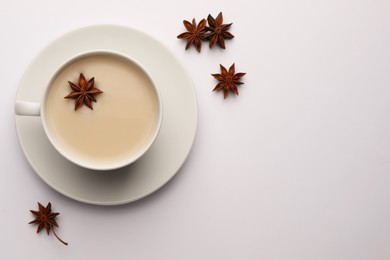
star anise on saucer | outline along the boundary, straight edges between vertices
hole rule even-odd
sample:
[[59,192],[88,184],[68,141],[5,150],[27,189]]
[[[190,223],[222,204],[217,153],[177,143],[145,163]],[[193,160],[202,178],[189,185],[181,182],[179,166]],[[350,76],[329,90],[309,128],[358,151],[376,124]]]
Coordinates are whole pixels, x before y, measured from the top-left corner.
[[36,218],[32,221],[27,224],[38,224],[37,233],[39,233],[44,227],[46,230],[48,236],[52,230],[54,232],[53,233],[58,240],[65,245],[68,245],[68,243],[59,238],[57,234],[55,232],[55,227],[59,227],[55,219],[60,213],[54,212],[51,211],[51,203],[49,202],[45,208],[42,204],[38,203],[39,211],[30,210],[30,211]]
[[208,39],[210,40],[209,45],[210,48],[214,48],[212,47],[217,43],[221,48],[225,49],[225,39],[230,39],[234,38],[234,35],[233,35],[229,32],[228,31],[232,23],[228,24],[223,24],[223,16],[221,11],[215,19],[209,14],[207,18],[209,26],[206,27],[206,31],[211,31],[208,35]]
[[196,21],[197,20],[193,19],[191,24],[189,21],[184,20],[183,23],[187,31],[177,36],[178,39],[186,39],[187,43],[185,47],[186,50],[193,44],[198,52],[202,51],[201,50],[201,40],[206,40],[207,38],[206,33],[206,29],[205,29],[207,21],[204,19],[201,20],[197,26]]
[[100,89],[94,87],[94,77],[87,81],[82,73],[80,73],[78,84],[75,84],[69,81],[68,82],[72,90],[72,92],[68,95],[63,98],[70,99],[68,98],[75,99],[75,110],[79,109],[84,104],[88,107],[93,110],[92,101],[96,102],[96,98],[93,96],[103,93]]
[[227,96],[230,91],[233,91],[238,96],[238,92],[237,85],[244,84],[244,83],[239,81],[246,73],[241,72],[237,73],[235,73],[235,65],[233,62],[233,65],[227,70],[224,66],[220,65],[221,74],[211,74],[214,78],[220,81],[213,90],[214,91],[224,90],[224,98],[226,99]]

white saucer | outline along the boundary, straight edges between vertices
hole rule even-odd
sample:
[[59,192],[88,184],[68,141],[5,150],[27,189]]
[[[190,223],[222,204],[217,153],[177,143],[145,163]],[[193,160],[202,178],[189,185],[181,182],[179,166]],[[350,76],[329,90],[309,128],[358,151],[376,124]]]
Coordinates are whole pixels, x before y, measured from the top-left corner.
[[111,25],[99,25],[84,28],[68,33],[47,46],[33,61],[25,73],[18,90],[16,101],[40,102],[46,83],[56,68],[66,60],[79,53],[96,49],[105,49],[123,53],[135,59],[147,69],[160,90],[163,101],[163,120],[160,133],[155,142],[147,153],[138,161],[134,164],[121,169],[107,172],[97,172],[79,167],[65,159],[51,146],[45,134],[39,117],[15,116],[16,128],[21,145],[26,157],[34,170],[49,186],[68,197],[86,203],[102,205],[116,205],[135,201],[152,193],[168,182],[176,173],[184,162],[190,150],[195,136],[197,121],[197,103],[196,96],[191,79],[177,58],[163,45],[155,39],[145,33],[126,27]]

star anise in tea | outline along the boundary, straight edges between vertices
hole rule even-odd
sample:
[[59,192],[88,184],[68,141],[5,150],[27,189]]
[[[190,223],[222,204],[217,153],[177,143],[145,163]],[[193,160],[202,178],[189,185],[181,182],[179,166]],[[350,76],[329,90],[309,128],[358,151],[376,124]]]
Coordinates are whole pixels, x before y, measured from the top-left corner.
[[60,213],[54,212],[51,211],[51,203],[49,202],[45,208],[42,204],[38,203],[39,210],[38,211],[30,210],[30,211],[36,218],[32,221],[28,223],[31,224],[38,224],[37,233],[38,233],[45,228],[47,235],[49,235],[51,230],[55,236],[59,241],[65,245],[68,245],[68,243],[59,238],[57,234],[55,232],[55,227],[59,227],[55,219]]
[[80,109],[84,103],[87,107],[88,107],[93,110],[92,101],[95,102],[97,101],[95,97],[95,96],[104,92],[94,86],[94,77],[87,81],[82,73],[80,73],[78,84],[75,84],[69,81],[68,82],[72,90],[72,92],[68,95],[63,98],[70,99],[75,99],[75,110]]
[[213,90],[214,91],[224,90],[224,96],[225,100],[230,91],[233,91],[238,96],[238,92],[237,85],[244,84],[243,82],[240,82],[240,80],[246,73],[241,72],[237,73],[235,73],[235,65],[233,62],[233,65],[227,70],[224,66],[220,65],[221,74],[211,74],[214,78],[220,81]]
[[193,19],[191,24],[189,21],[184,20],[183,23],[187,31],[177,36],[178,39],[186,39],[187,43],[185,48],[186,50],[193,44],[198,52],[202,51],[201,50],[201,41],[207,39],[205,27],[206,27],[206,20],[204,19],[201,20],[197,26],[196,21],[197,20]]
[[225,49],[225,39],[230,39],[234,38],[234,35],[233,35],[229,32],[228,31],[232,23],[228,24],[223,24],[223,16],[221,11],[216,18],[213,17],[209,14],[207,18],[209,26],[206,27],[206,31],[211,31],[208,35],[208,39],[210,40],[209,45],[210,48],[214,48],[212,47],[217,43],[221,48]]

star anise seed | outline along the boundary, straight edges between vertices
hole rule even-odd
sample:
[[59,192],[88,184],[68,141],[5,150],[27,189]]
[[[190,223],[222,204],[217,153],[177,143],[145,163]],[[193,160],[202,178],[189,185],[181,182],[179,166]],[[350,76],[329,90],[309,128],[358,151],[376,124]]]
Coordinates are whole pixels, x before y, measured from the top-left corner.
[[58,240],[65,245],[68,245],[68,243],[59,238],[54,229],[55,227],[59,227],[55,219],[60,213],[54,212],[51,211],[51,203],[49,202],[45,208],[42,204],[38,203],[39,211],[30,210],[30,211],[36,218],[32,221],[27,224],[38,224],[37,233],[39,233],[44,227],[46,230],[48,236],[52,230],[54,232],[53,233]]
[[230,39],[234,38],[234,35],[233,35],[229,32],[228,31],[232,23],[228,24],[223,24],[223,16],[221,11],[215,19],[209,14],[207,18],[209,26],[206,27],[206,31],[211,31],[208,35],[208,39],[210,40],[209,44],[209,48],[213,48],[216,43],[222,48],[225,49],[225,39]]
[[214,78],[220,81],[213,90],[214,91],[218,91],[224,89],[224,98],[225,100],[227,96],[230,91],[233,91],[238,96],[238,92],[237,85],[244,84],[244,83],[239,81],[246,73],[241,72],[237,73],[235,73],[235,65],[233,62],[233,65],[227,70],[224,66],[220,65],[221,74],[211,74]]
[[193,44],[198,52],[202,51],[201,50],[201,40],[206,40],[207,38],[206,33],[206,29],[205,29],[207,21],[204,19],[201,20],[197,26],[196,21],[197,20],[193,19],[191,24],[189,21],[184,20],[183,23],[187,31],[177,36],[178,39],[186,39],[187,41],[185,48],[186,50]]
[[94,96],[102,93],[104,92],[99,89],[94,87],[94,77],[87,81],[82,73],[80,73],[78,85],[75,84],[69,81],[68,82],[72,90],[72,92],[63,98],[70,99],[68,98],[75,99],[75,110],[79,109],[84,104],[88,107],[93,110],[92,101],[96,102],[97,101],[95,97]]

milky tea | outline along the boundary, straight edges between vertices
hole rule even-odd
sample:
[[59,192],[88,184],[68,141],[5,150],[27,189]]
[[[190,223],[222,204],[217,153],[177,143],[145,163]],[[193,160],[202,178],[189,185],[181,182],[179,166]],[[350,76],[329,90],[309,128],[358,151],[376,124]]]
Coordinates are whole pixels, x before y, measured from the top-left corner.
[[[156,133],[157,125],[159,121],[159,102],[156,91],[148,75],[135,63],[123,57],[109,53],[95,53],[83,56],[67,65],[60,71],[53,80],[47,94],[46,105],[46,117],[47,125],[59,145],[69,154],[75,155],[81,161],[89,162],[89,164],[114,164],[125,161],[136,153],[150,141]],[[78,85],[78,79],[81,72],[88,82],[89,78],[95,77],[95,87],[104,92],[95,96],[98,102],[92,102],[93,110],[84,105],[75,112],[75,99],[64,99],[73,90],[69,87],[68,80]]]

